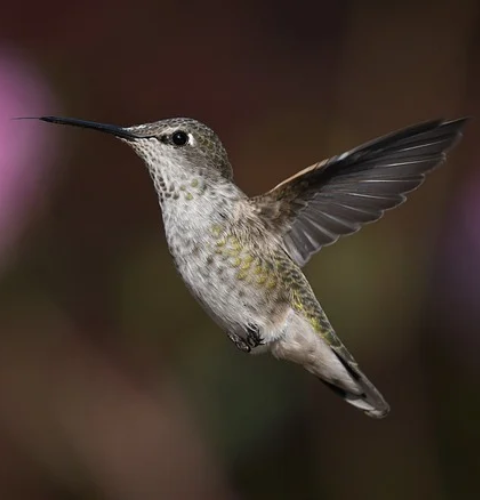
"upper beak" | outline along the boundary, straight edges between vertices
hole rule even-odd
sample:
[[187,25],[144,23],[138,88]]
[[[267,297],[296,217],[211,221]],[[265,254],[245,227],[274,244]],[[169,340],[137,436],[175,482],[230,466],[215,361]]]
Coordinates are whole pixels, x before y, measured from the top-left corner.
[[27,117],[15,118],[18,119],[36,119],[47,122],[67,125],[98,130],[115,136],[119,138],[128,139],[134,139],[145,138],[146,136],[138,135],[126,128],[108,124],[104,124],[95,122],[76,119],[51,116],[42,116],[40,117]]

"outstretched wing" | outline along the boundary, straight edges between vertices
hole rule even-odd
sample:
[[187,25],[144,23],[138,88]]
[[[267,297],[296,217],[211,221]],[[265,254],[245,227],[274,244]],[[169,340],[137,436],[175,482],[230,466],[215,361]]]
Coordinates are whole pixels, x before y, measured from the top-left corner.
[[426,174],[445,161],[446,153],[460,138],[467,118],[451,121],[436,120],[415,125],[374,140],[349,151],[318,163],[301,171],[266,193],[251,199],[260,216],[280,231],[287,251],[291,257],[298,265],[303,266],[313,254],[324,246],[334,243],[341,236],[356,232],[362,225],[378,220],[385,211],[399,205],[406,199],[405,194],[417,188],[424,181]]

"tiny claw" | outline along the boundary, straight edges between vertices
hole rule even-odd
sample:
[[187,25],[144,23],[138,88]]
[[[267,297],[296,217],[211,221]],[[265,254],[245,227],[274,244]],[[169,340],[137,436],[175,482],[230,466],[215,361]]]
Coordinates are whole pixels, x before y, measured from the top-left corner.
[[248,331],[247,341],[248,345],[252,348],[255,348],[259,346],[265,345],[264,339],[260,336],[259,326],[249,323],[247,326],[247,333]]
[[234,344],[237,348],[243,352],[250,353],[251,349],[251,348],[242,338],[237,335],[230,332],[226,332],[229,338]]

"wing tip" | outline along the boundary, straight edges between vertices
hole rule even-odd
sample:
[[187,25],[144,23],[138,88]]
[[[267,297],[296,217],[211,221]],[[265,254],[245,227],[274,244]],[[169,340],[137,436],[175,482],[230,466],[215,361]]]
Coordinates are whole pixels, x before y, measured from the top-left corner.
[[443,151],[443,156],[442,161],[438,163],[443,163],[446,159],[446,154],[450,152],[460,141],[464,134],[464,129],[467,123],[474,118],[471,116],[467,116],[452,120],[442,120],[438,127],[439,129],[443,128],[447,128],[451,129],[447,132],[451,135],[450,143]]
[[458,129],[462,129],[466,124],[474,119],[474,116],[470,115],[466,115],[460,118],[450,119],[440,118],[428,120],[412,124],[402,129],[398,129],[395,133],[394,131],[393,134],[418,127],[419,128],[435,128],[447,126],[454,126],[456,125]]
[[463,127],[464,126],[469,122],[473,120],[475,118],[471,115],[467,115],[460,118],[449,120],[442,119],[441,121],[443,125],[449,125],[458,124],[459,128]]
[[449,120],[441,120],[440,124],[439,125],[440,128],[445,127],[452,127],[454,130],[454,132],[461,135],[463,132],[464,127],[474,118],[471,116],[466,116],[457,119]]

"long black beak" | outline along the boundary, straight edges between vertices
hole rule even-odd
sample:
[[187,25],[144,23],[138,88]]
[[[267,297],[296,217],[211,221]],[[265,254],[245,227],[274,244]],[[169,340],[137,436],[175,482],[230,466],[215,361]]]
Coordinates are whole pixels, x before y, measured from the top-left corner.
[[97,130],[113,135],[119,138],[130,139],[134,139],[145,138],[146,136],[138,135],[128,129],[113,125],[94,122],[76,119],[51,116],[42,116],[40,117],[23,117],[15,118],[15,120],[32,119],[40,120],[46,122],[79,127]]

